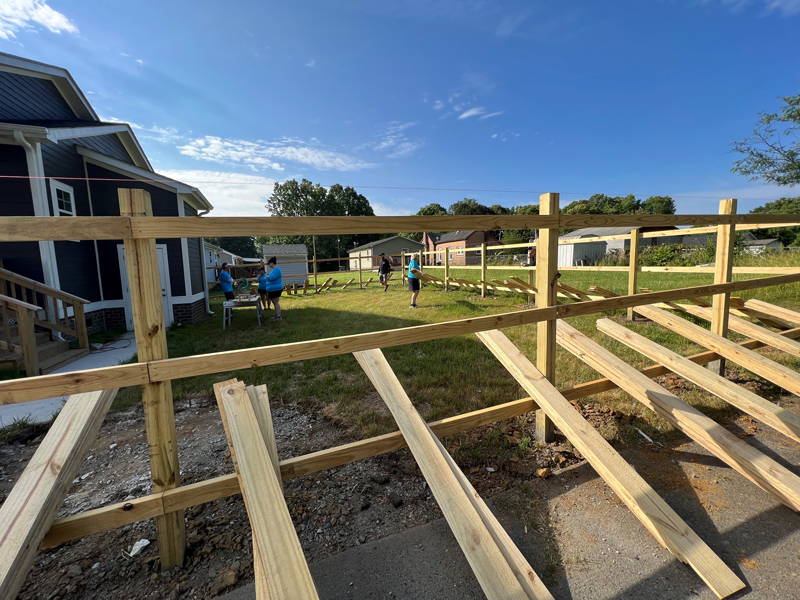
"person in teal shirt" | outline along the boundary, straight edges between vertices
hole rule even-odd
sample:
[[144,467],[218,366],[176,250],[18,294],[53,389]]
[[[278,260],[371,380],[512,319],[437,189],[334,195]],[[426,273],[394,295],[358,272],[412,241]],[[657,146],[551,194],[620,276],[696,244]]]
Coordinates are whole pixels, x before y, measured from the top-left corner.
[[220,290],[224,293],[226,300],[234,300],[233,285],[233,279],[229,272],[230,266],[226,261],[222,266],[222,270],[220,273]]
[[277,321],[282,320],[280,303],[279,299],[282,294],[284,287],[282,281],[282,274],[280,269],[277,265],[277,258],[273,257],[268,260],[267,264],[271,269],[267,277],[265,288],[268,298],[272,303],[275,309],[276,315],[271,319]]
[[261,298],[262,305],[266,311],[270,308],[271,302],[268,297],[267,289],[267,285],[269,280],[264,267],[259,267],[257,279],[258,285],[258,292]]
[[419,275],[421,275],[420,265],[418,261],[419,255],[415,253],[409,263],[407,276],[408,280],[408,289],[412,292],[410,308],[414,309],[418,308],[416,302],[420,289],[420,282]]

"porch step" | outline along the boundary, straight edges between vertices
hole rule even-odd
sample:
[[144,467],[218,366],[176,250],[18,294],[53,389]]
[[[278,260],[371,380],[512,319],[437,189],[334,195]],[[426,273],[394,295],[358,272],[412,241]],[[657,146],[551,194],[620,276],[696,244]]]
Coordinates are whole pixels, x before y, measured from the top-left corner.
[[67,350],[43,361],[40,361],[40,371],[42,375],[48,374],[89,354],[89,348],[85,348],[83,349],[77,349]]
[[40,364],[45,360],[65,352],[69,351],[69,342],[61,340],[56,340],[41,342],[37,340],[37,344],[38,356]]
[[[45,331],[35,331],[35,336],[37,347],[41,346],[50,340],[50,334]],[[18,345],[20,340],[16,326],[10,326],[10,333],[11,343]],[[0,327],[0,341],[5,342],[5,332],[3,327]]]

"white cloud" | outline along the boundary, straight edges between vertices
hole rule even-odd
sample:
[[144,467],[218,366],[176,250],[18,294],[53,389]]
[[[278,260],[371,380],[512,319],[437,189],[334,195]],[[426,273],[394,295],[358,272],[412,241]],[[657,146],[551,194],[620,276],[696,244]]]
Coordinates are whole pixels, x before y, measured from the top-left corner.
[[497,111],[499,112],[495,112],[484,115],[479,117],[480,120],[482,120],[490,118],[504,114],[505,111]]
[[242,165],[250,168],[254,171],[268,169],[281,171],[285,168],[277,161],[281,160],[310,166],[320,170],[353,171],[376,166],[346,154],[299,144],[300,140],[282,140],[277,142],[253,141],[237,139],[224,139],[213,135],[191,140],[188,144],[177,147],[182,154],[196,159],[231,165]]
[[782,12],[784,16],[789,16],[797,14],[800,14],[800,0],[766,0],[765,3],[767,9],[771,11],[776,10]]
[[433,106],[433,110],[437,111],[443,109],[445,105],[444,104],[441,100],[436,100]]
[[21,30],[35,30],[39,27],[43,27],[54,33],[64,32],[78,34],[79,30],[65,15],[54,10],[47,5],[47,0],[1,0],[0,5],[0,39],[11,39],[16,38],[15,33]]
[[494,139],[498,137],[498,134],[496,133],[492,135],[491,138]]
[[418,149],[424,145],[423,141],[418,139],[414,140],[408,138],[404,131],[418,124],[415,122],[408,122],[404,123],[395,121],[388,124],[386,128],[376,135],[377,141],[363,145],[377,151],[387,151],[388,158],[403,158],[411,155]]
[[376,216],[407,216],[412,214],[410,210],[403,208],[396,208],[383,203],[371,201],[370,203]]
[[214,216],[270,216],[265,205],[273,190],[276,180],[260,176],[225,172],[201,170],[160,170],[159,174],[178,180],[201,190],[214,207],[210,214]]
[[143,65],[143,61],[140,59],[136,59],[135,62],[140,65]]
[[481,115],[485,113],[485,107],[476,107],[469,109],[460,115],[459,115],[458,119],[465,119],[476,116]]
[[505,37],[513,35],[518,26],[529,16],[527,12],[513,17],[511,16],[504,16],[494,33],[500,37]]
[[306,68],[307,67],[312,68],[316,68],[316,65],[315,60],[312,59],[305,63]]

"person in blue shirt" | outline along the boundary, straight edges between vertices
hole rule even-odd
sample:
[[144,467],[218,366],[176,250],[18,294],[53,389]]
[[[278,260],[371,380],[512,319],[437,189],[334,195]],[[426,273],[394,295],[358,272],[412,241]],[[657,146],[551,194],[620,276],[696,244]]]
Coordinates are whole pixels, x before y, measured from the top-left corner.
[[277,265],[277,258],[273,257],[268,260],[267,264],[270,268],[265,287],[269,300],[274,304],[276,315],[271,319],[275,321],[282,320],[280,303],[279,299],[282,294],[284,287],[282,281],[282,274],[280,269]]
[[258,283],[258,292],[261,298],[262,305],[266,311],[270,308],[271,302],[268,297],[267,289],[268,277],[263,266],[258,269],[257,281]]
[[220,287],[225,296],[226,300],[234,300],[233,285],[233,279],[229,272],[230,266],[228,262],[224,262],[222,266],[222,270],[220,273]]
[[419,255],[415,253],[412,258],[409,264],[407,277],[408,281],[408,290],[412,292],[410,308],[414,309],[418,308],[416,302],[420,289],[420,282],[419,275],[421,275],[420,265],[418,261]]

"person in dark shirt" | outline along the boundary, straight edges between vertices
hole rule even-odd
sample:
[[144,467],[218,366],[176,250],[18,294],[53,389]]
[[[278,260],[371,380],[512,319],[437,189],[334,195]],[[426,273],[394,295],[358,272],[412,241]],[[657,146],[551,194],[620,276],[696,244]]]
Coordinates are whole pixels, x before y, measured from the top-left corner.
[[384,292],[388,291],[388,278],[391,271],[391,265],[390,261],[386,258],[384,253],[380,253],[381,259],[379,267],[380,282],[384,287]]

